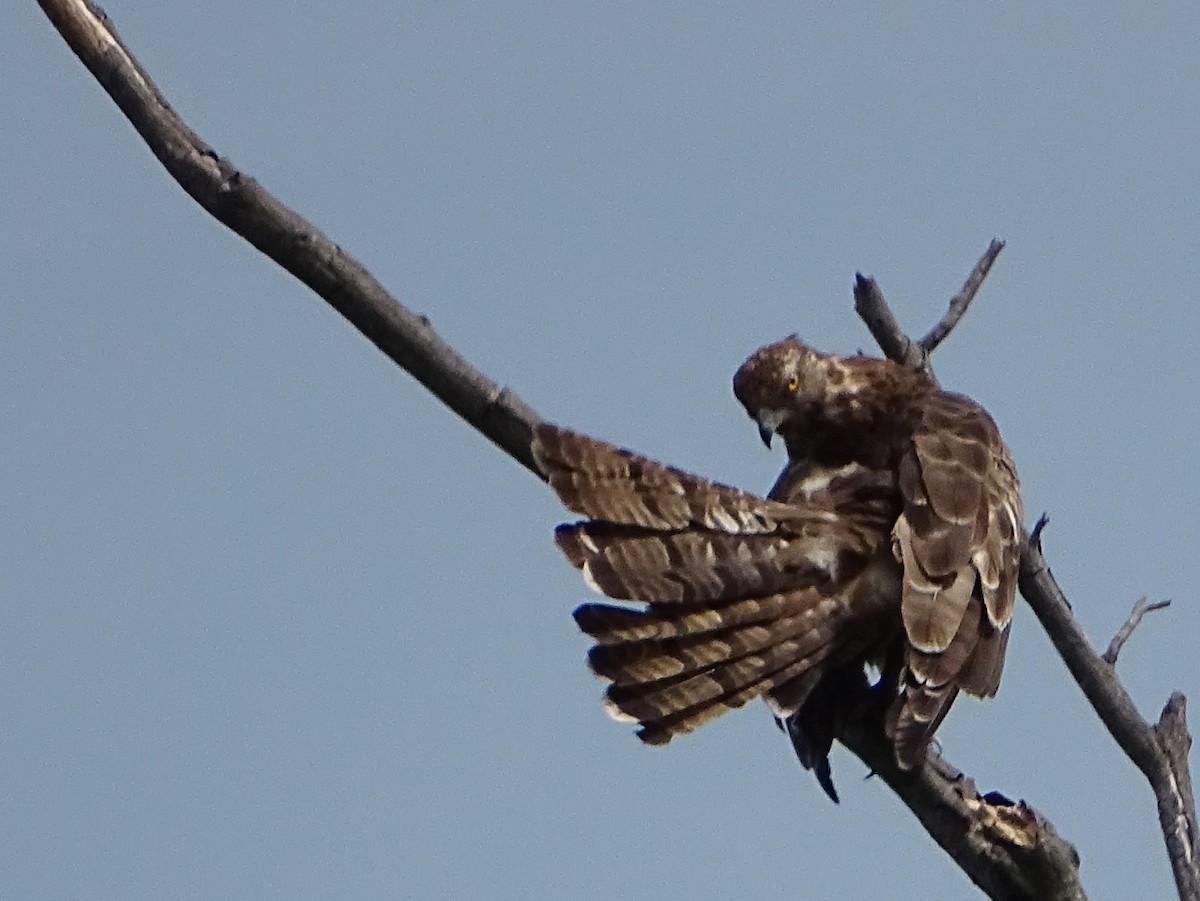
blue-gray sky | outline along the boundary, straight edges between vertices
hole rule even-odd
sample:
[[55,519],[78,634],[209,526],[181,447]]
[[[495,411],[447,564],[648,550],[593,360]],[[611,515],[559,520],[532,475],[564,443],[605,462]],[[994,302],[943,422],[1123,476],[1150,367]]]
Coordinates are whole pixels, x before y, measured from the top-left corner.
[[[550,542],[562,512],[544,487],[455,418],[300,285],[209,218],[181,193],[31,1],[8,4],[0,33],[0,292],[0,895],[16,899],[599,898],[958,898],[973,890],[897,802],[844,751],[833,760],[844,803],[830,806],[758,704],[659,751],[605,717],[569,612],[588,592]],[[1200,29],[1193,4],[875,4],[808,12],[795,3],[137,3],[113,0],[106,9],[176,108],[208,141],[327,232],[482,369],[522,394],[541,414],[745,488],[766,489],[783,459],[764,450],[728,388],[731,373],[754,347],[795,330],[828,351],[872,347],[850,307],[853,272],[873,273],[912,332],[930,325],[993,235],[1009,242],[973,311],[936,358],[943,383],[976,396],[995,414],[1019,462],[1030,519],[1049,510],[1048,558],[1089,634],[1104,644],[1142,593],[1175,605],[1142,624],[1119,667],[1142,710],[1153,717],[1174,688],[1199,697],[1197,398]],[[947,756],[981,784],[1037,805],[1078,848],[1094,898],[1166,897],[1173,893],[1148,787],[1112,744],[1022,604],[999,698],[958,704],[941,733]]]

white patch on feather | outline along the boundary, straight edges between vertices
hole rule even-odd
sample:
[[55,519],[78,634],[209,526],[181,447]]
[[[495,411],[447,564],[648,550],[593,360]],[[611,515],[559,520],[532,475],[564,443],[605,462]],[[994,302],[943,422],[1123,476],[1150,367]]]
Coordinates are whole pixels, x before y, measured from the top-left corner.
[[709,518],[717,527],[729,532],[736,532],[741,531],[744,527],[744,523],[737,517],[733,515],[728,511],[720,507],[716,507],[709,510]]
[[827,573],[832,580],[836,581],[839,577],[838,568],[838,546],[831,541],[814,548],[808,555],[807,559],[813,566]]
[[803,479],[799,487],[806,497],[810,498],[816,493],[826,489],[837,480],[851,478],[866,468],[856,461],[837,468],[825,468],[811,472]]
[[763,699],[774,716],[781,720],[785,719],[792,715],[796,712],[796,708],[782,706],[770,693],[763,695]]
[[[866,382],[860,378],[856,378],[852,371],[838,360],[834,359],[827,359],[825,363],[825,377],[831,394],[852,397],[856,395],[866,387]],[[835,385],[832,375],[835,371],[843,375],[839,382]]]
[[606,696],[603,703],[606,712],[612,719],[622,722],[638,722],[637,718],[623,711],[614,703]]
[[584,580],[588,587],[598,594],[605,595],[605,593],[595,580],[590,568],[590,561],[584,563],[581,569],[581,573]]
[[1013,535],[1018,536],[1021,534],[1021,524],[1018,520],[1017,514],[1011,502],[1006,501],[1003,505],[1005,511],[1012,526]]
[[802,482],[800,486],[801,489],[807,497],[811,497],[813,494],[826,488],[836,476],[840,474],[840,470],[831,470],[825,469],[807,476]]

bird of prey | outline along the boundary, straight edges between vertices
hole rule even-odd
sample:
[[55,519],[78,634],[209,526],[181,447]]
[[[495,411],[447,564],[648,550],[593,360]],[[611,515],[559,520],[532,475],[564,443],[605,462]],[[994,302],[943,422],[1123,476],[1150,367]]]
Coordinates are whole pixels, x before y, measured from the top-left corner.
[[958,692],[989,698],[998,688],[1013,611],[1023,513],[1016,470],[994,422],[982,406],[963,396],[941,390],[928,376],[889,360],[820,354],[794,336],[759,349],[736,372],[733,389],[768,445],[776,435],[787,445],[788,465],[765,499],[685,472],[590,437],[545,423],[534,431],[534,458],[565,506],[585,519],[557,527],[556,543],[593,589],[625,604],[585,603],[573,613],[580,628],[597,642],[588,655],[592,671],[609,682],[605,702],[611,716],[639,723],[638,737],[657,746],[761,695],[791,736],[801,761],[836,801],[827,763],[838,714],[838,681],[874,666],[889,696],[885,727],[900,768],[918,767]]

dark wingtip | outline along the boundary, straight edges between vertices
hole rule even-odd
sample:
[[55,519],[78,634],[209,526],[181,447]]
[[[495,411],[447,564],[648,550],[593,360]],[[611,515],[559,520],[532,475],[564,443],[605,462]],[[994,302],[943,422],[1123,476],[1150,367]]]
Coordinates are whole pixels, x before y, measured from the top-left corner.
[[822,742],[823,747],[819,747],[805,730],[800,718],[800,714],[794,714],[785,718],[776,718],[777,724],[790,738],[798,760],[805,769],[813,772],[818,783],[827,796],[836,804],[841,803],[833,781],[828,755],[828,744]]
[[832,779],[830,763],[827,756],[818,761],[814,769],[814,773],[819,784],[833,803],[840,804],[840,800]]

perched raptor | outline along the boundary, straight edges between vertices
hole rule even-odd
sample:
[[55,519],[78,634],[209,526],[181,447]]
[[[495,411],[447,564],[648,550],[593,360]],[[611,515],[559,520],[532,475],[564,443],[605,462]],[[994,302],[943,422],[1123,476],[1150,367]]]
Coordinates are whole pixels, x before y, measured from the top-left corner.
[[826,760],[835,729],[838,682],[872,664],[893,697],[884,723],[900,767],[920,765],[934,733],[960,690],[979,697],[993,696],[999,684],[1014,603],[1022,512],[1017,473],[994,422],[983,408],[966,397],[940,390],[928,377],[891,361],[821,354],[792,337],[757,350],[735,374],[734,390],[768,445],[776,434],[786,442],[789,463],[766,499],[712,482],[548,423],[534,433],[534,456],[564,505],[586,519],[557,528],[556,543],[597,592],[631,604],[584,603],[573,614],[582,630],[597,640],[588,662],[607,681],[606,708],[616,718],[637,721],[643,742],[661,744],[761,695],[788,731],[801,759],[836,801]]

